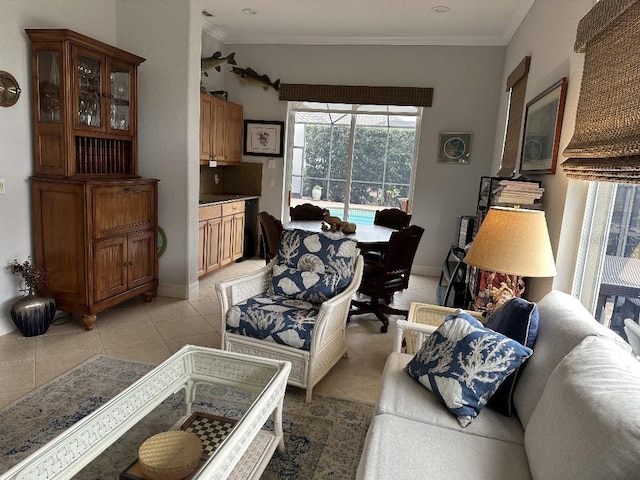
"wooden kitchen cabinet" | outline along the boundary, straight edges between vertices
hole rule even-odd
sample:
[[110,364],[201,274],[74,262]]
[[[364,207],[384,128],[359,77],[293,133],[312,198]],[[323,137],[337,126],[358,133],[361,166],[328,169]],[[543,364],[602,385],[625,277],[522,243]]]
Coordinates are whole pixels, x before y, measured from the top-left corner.
[[34,240],[34,259],[37,266],[47,270],[47,290],[54,295],[58,309],[82,314],[86,330],[94,328],[97,313],[140,294],[149,302],[158,288],[157,229],[157,180],[140,178],[137,171],[137,69],[143,58],[66,29],[26,29],[31,42],[33,130],[35,150],[34,174],[31,178]]
[[232,262],[242,257],[244,249],[245,204],[244,200],[239,202],[233,202],[222,204],[222,225],[221,254],[220,262],[222,266]]
[[226,103],[225,116],[225,129],[224,133],[225,143],[225,160],[227,164],[236,164],[241,162],[243,149],[243,107],[232,103]]
[[242,257],[244,253],[245,201],[234,202],[203,206],[199,208],[199,251],[198,278],[203,276]]
[[210,160],[214,160],[221,165],[230,165],[239,163],[242,157],[243,113],[243,107],[201,92],[200,111],[200,164],[208,164]]
[[199,251],[198,278],[215,270],[220,267],[221,237],[222,207],[219,205],[212,205],[199,208]]

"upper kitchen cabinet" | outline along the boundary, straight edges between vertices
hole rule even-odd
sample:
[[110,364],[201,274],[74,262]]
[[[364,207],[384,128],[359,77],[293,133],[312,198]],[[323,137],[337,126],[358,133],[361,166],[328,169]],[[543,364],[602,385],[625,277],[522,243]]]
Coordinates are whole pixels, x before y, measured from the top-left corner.
[[243,112],[244,107],[201,92],[200,111],[200,164],[208,164],[210,160],[214,160],[220,165],[232,165],[241,162],[242,156]]
[[35,155],[34,175],[52,175],[66,177],[85,175],[137,176],[136,113],[137,66],[143,62],[143,58],[66,29],[26,29],[31,42],[33,80],[32,81]]

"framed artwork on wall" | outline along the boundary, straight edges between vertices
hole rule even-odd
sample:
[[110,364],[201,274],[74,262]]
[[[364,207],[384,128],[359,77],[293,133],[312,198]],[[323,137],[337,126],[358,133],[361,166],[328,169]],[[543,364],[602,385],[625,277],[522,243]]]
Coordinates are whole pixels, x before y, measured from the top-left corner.
[[468,164],[470,160],[470,152],[472,133],[470,132],[440,132],[439,145],[437,162],[441,163],[458,164]]
[[277,157],[283,157],[284,129],[284,122],[277,121],[244,120],[244,145],[243,154],[247,155]]
[[524,131],[520,156],[520,173],[548,174],[555,174],[567,86],[567,78],[564,77],[526,104]]

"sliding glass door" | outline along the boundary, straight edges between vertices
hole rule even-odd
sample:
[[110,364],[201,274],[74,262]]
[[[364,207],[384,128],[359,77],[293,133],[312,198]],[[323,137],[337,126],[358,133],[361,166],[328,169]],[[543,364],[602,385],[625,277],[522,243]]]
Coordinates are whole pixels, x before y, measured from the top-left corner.
[[419,126],[423,109],[416,107],[368,106],[290,102],[289,129],[293,134],[293,148],[288,150],[287,167],[287,179],[290,205],[309,202],[328,208],[333,215],[349,221],[364,224],[372,224],[375,211],[379,209],[393,207],[407,210],[413,190],[413,183]]

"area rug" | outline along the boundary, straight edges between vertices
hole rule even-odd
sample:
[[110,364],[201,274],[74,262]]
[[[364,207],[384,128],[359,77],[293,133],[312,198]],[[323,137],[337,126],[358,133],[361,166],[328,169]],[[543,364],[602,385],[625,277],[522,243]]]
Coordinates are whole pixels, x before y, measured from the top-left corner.
[[[4,472],[64,430],[103,404],[153,368],[152,365],[98,355],[23,397],[0,411],[0,422],[3,434],[0,438],[0,472]],[[312,404],[305,403],[303,390],[289,387],[285,397],[283,419],[286,453],[276,452],[263,475],[262,479],[354,479],[365,435],[373,413],[373,405],[314,395]],[[136,459],[139,446],[147,438],[168,428],[180,417],[184,396],[180,393],[170,397],[74,478],[87,480],[114,479]],[[252,400],[251,396],[236,389],[222,386],[200,388],[193,409],[231,418],[240,416]]]

